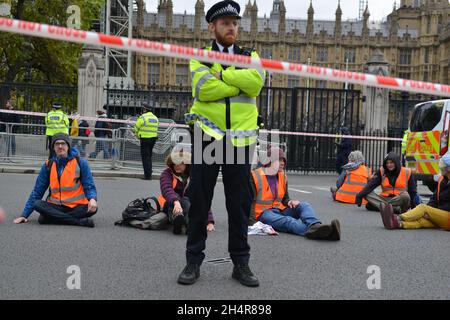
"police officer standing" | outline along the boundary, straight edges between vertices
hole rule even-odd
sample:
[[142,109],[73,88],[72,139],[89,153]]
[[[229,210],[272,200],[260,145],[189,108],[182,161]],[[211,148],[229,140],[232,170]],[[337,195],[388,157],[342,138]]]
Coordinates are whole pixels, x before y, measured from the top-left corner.
[[[189,194],[191,205],[188,215],[189,220],[186,253],[187,264],[178,278],[178,283],[187,285],[195,283],[200,274],[200,266],[205,256],[203,252],[207,235],[206,227],[208,214],[211,205],[218,173],[222,170],[228,216],[229,230],[228,248],[234,265],[232,277],[245,286],[255,287],[259,285],[259,281],[249,268],[250,249],[247,236],[252,197],[250,182],[251,156],[258,138],[258,115],[256,100],[264,84],[265,74],[264,70],[250,69],[241,69],[231,66],[202,63],[196,60],[190,60],[190,66],[194,103],[190,111],[186,116],[186,122],[191,126],[193,133],[193,145],[192,162],[190,170],[190,185]],[[240,7],[238,3],[229,0],[214,4],[205,16],[210,28],[216,39],[204,50],[226,53],[242,54],[258,58],[257,52],[242,49],[236,45]],[[209,152],[220,148],[227,152]],[[245,154],[245,157],[235,156]],[[207,156],[208,152],[212,159]]]
[[51,156],[54,151],[50,148],[51,144],[52,138],[55,134],[61,132],[69,135],[69,119],[67,115],[61,110],[61,104],[57,102],[53,102],[51,111],[47,115],[45,119],[46,131],[47,141],[46,145],[46,149],[49,149],[49,155]]
[[151,109],[148,103],[144,102],[143,105],[144,112],[138,119],[136,123],[134,128],[135,134],[140,140],[140,145],[142,162],[144,171],[144,180],[152,180],[152,157],[153,149],[157,139],[158,131],[159,120],[151,111]]

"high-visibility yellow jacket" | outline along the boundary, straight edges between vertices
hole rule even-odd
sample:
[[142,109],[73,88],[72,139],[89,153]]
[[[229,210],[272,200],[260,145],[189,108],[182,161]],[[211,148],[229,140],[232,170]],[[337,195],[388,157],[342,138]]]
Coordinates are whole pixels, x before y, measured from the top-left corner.
[[[192,92],[194,99],[194,103],[189,113],[185,115],[186,123],[191,124],[197,121],[204,133],[218,140],[222,139],[228,130],[234,146],[239,147],[247,146],[256,142],[258,134],[258,112],[256,102],[256,98],[260,93],[265,81],[265,71],[254,69],[237,69],[232,65],[225,69],[218,63],[207,65],[195,60],[190,60],[190,69],[192,76]],[[221,80],[215,77],[216,73],[221,73]],[[250,56],[258,57],[257,53],[253,51]],[[209,47],[204,50],[211,51],[213,47]]]
[[408,133],[411,131],[407,130],[404,133],[401,144],[401,152],[403,156],[406,152],[408,139]]
[[51,110],[47,115],[45,119],[46,129],[46,135],[48,136],[52,136],[57,133],[62,132],[68,134],[69,134],[69,120],[66,114],[61,110]]
[[134,128],[135,133],[138,138],[153,138],[158,136],[157,132],[159,124],[159,120],[152,112],[148,112],[143,114],[138,118]]

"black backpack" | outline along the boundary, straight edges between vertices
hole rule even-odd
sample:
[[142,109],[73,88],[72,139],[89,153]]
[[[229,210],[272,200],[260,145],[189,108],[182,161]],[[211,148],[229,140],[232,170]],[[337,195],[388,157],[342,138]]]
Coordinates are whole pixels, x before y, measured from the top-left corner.
[[[153,197],[149,197],[147,198],[142,198],[136,199],[129,203],[125,209],[122,213],[122,220],[116,221],[114,225],[125,226],[129,226],[141,229],[145,229],[156,230],[164,229],[168,224],[168,218],[166,214],[162,212],[157,198]],[[151,205],[150,200],[153,200],[156,205],[156,209]]]

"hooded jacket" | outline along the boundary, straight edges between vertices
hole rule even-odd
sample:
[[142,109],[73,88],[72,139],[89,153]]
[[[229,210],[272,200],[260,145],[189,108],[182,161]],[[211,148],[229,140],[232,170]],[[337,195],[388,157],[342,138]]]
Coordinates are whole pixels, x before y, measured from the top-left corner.
[[[402,165],[401,167],[400,157],[393,152],[388,153],[383,162],[384,171],[391,185],[394,186],[399,175]],[[362,198],[366,196],[374,190],[379,186],[381,186],[382,180],[382,176],[381,171],[382,170],[378,169],[372,179],[368,183],[364,189],[357,195],[357,198]],[[411,199],[411,207],[414,208],[414,198],[416,197],[417,191],[416,183],[412,174],[408,182],[408,192]],[[395,163],[395,168],[392,172],[387,169],[386,163],[389,159]]]
[[428,203],[429,206],[450,212],[450,183],[449,179],[445,176],[441,184],[439,198],[439,202],[438,199],[438,188],[437,188],[431,197]]
[[[34,202],[42,199],[50,184],[50,171],[44,162],[37,178],[34,188],[29,197],[22,214],[22,217],[28,218],[34,210]],[[92,174],[87,161],[80,157],[79,162],[81,178],[81,183],[83,187],[86,198],[89,200],[97,198],[97,193]],[[57,158],[56,155],[49,159],[54,161],[57,166],[58,177],[61,176],[68,161],[78,156],[78,151],[74,148],[70,148],[68,152],[68,158]]]

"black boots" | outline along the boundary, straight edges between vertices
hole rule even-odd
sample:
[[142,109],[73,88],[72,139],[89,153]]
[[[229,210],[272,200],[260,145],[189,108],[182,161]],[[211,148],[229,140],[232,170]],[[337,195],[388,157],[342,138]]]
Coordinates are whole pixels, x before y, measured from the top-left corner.
[[329,225],[324,225],[319,223],[317,224],[312,225],[306,233],[305,232],[305,237],[312,240],[322,240],[339,241],[341,232],[340,229],[340,224],[338,220],[332,220],[331,224]]
[[332,231],[332,229],[330,225],[325,225],[319,223],[312,225],[305,234],[305,237],[309,239],[315,240],[322,239],[327,239],[330,235]]
[[[248,265],[235,265],[233,269],[232,278],[238,280],[242,285],[250,287],[259,287],[259,282],[255,275],[251,271]],[[187,264],[178,278],[178,284],[189,285],[194,284],[200,276],[200,266],[196,264]]]
[[199,265],[195,264],[187,264],[178,278],[178,282],[179,284],[188,285],[194,284],[196,282],[200,275],[200,269]]
[[332,231],[330,235],[328,240],[333,241],[339,241],[340,239],[340,235],[341,233],[340,228],[340,224],[339,220],[332,220],[331,223]]
[[248,265],[234,265],[232,276],[232,278],[238,280],[242,285],[250,287],[257,287],[259,286],[259,282],[257,278],[251,271]]

